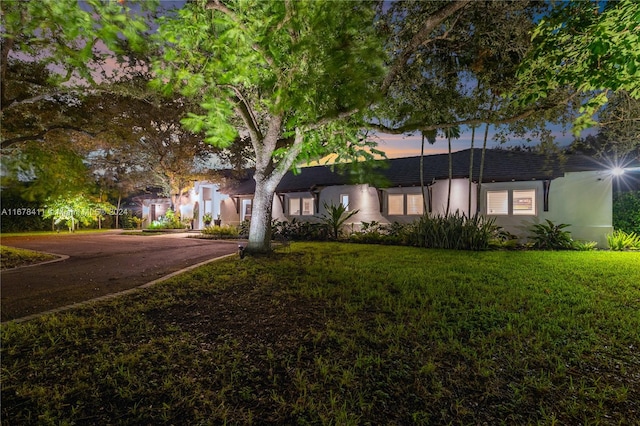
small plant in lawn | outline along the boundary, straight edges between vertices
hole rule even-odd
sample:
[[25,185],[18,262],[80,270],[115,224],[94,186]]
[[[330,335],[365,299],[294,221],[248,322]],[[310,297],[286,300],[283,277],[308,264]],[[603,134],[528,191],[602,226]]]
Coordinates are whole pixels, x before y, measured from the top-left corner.
[[533,235],[529,237],[533,243],[533,248],[545,250],[569,250],[573,248],[573,240],[569,231],[563,230],[571,225],[567,224],[555,224],[546,218],[546,223],[535,224],[532,229]]
[[591,251],[596,250],[597,246],[597,242],[593,241],[583,241],[575,240],[577,241],[573,241],[573,249],[577,250],[578,251]]
[[617,230],[610,234],[607,235],[607,239],[608,245],[611,250],[640,250],[640,235],[633,232],[628,233],[622,230]]

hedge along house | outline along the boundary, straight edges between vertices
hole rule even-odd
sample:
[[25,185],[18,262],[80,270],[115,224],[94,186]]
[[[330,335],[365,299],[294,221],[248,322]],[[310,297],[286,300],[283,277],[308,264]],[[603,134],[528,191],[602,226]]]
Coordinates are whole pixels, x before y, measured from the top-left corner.
[[[612,231],[612,190],[614,177],[608,167],[589,157],[578,155],[568,155],[558,158],[533,153],[496,150],[486,150],[482,184],[478,183],[482,150],[474,148],[471,192],[469,186],[469,178],[471,149],[452,153],[452,178],[449,182],[449,155],[445,154],[425,156],[423,168],[425,189],[421,189],[420,156],[377,161],[369,181],[378,183],[354,182],[348,174],[323,166],[302,168],[298,174],[288,172],[278,186],[273,206],[273,218],[282,221],[292,219],[314,221],[325,211],[324,204],[341,204],[359,212],[350,219],[350,225],[356,230],[363,222],[404,223],[412,222],[424,214],[443,215],[447,212],[461,212],[469,216],[478,213],[495,218],[497,225],[523,239],[530,235],[532,226],[548,219],[557,224],[567,223],[574,239],[596,241],[600,247],[606,247],[606,235]],[[253,179],[247,179],[232,186],[220,190],[230,196],[221,203],[221,217],[224,224],[236,224],[251,218],[251,205],[255,184]]]

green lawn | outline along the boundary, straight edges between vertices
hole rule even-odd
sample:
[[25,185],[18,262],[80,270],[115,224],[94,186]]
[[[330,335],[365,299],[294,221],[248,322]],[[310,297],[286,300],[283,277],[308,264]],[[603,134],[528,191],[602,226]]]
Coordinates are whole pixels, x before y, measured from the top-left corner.
[[61,236],[83,234],[103,233],[111,231],[111,229],[84,229],[76,230],[73,232],[69,232],[67,228],[63,228],[59,231],[35,231],[13,232],[1,233],[0,237],[18,237],[25,236]]
[[269,257],[230,259],[211,264],[152,288],[100,304],[25,323],[2,325],[2,424],[335,424],[508,424],[634,424],[640,417],[640,252],[464,252],[364,245],[295,243],[288,252]]
[[44,261],[56,259],[56,256],[48,254],[25,249],[16,248],[7,246],[0,246],[0,270],[9,269],[43,262]]

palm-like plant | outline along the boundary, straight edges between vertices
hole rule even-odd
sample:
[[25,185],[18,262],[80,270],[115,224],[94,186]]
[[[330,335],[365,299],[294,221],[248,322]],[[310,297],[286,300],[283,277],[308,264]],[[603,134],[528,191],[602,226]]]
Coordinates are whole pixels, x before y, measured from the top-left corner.
[[336,205],[332,203],[330,205],[325,202],[323,205],[327,213],[320,214],[320,218],[323,224],[328,227],[333,239],[337,240],[341,230],[346,221],[359,212],[359,210],[348,211],[346,206],[340,203],[341,204]]

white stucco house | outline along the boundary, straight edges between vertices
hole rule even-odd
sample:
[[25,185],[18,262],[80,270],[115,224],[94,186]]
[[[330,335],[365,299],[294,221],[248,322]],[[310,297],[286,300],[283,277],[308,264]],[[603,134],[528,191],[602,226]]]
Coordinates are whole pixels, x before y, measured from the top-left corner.
[[[190,221],[192,229],[201,229],[205,227],[204,216],[208,213],[212,218],[214,220],[220,219],[222,202],[229,197],[225,194],[222,194],[219,190],[219,184],[207,181],[196,181],[188,193],[179,198],[177,202],[181,220]],[[154,221],[166,215],[167,211],[172,208],[171,198],[155,196],[139,197],[141,206],[141,216],[143,220],[143,225],[147,226]]]
[[[453,152],[450,212],[458,210],[468,215],[479,213],[494,218],[499,226],[523,239],[529,236],[531,227],[548,219],[557,224],[566,223],[574,239],[596,241],[600,247],[606,247],[606,235],[612,231],[612,201],[614,176],[606,165],[582,155],[568,155],[561,158],[530,153],[487,149],[482,182],[479,186],[481,149]],[[280,220],[317,220],[317,215],[323,212],[323,204],[342,203],[350,209],[360,211],[350,220],[355,228],[363,222],[376,221],[380,223],[411,222],[424,214],[424,198],[430,215],[445,214],[449,181],[448,153],[424,156],[424,171],[425,192],[420,189],[420,156],[380,161],[374,178],[369,181],[379,183],[354,182],[347,173],[340,173],[327,166],[303,167],[299,174],[287,173],[277,188],[273,206],[273,218]],[[233,185],[217,189],[225,195],[209,198],[213,204],[219,199],[219,213],[223,224],[236,225],[251,218],[251,207],[255,183],[250,177]],[[472,153],[474,162],[471,189],[469,192],[469,166]],[[200,214],[206,211],[206,207],[199,210]]]

